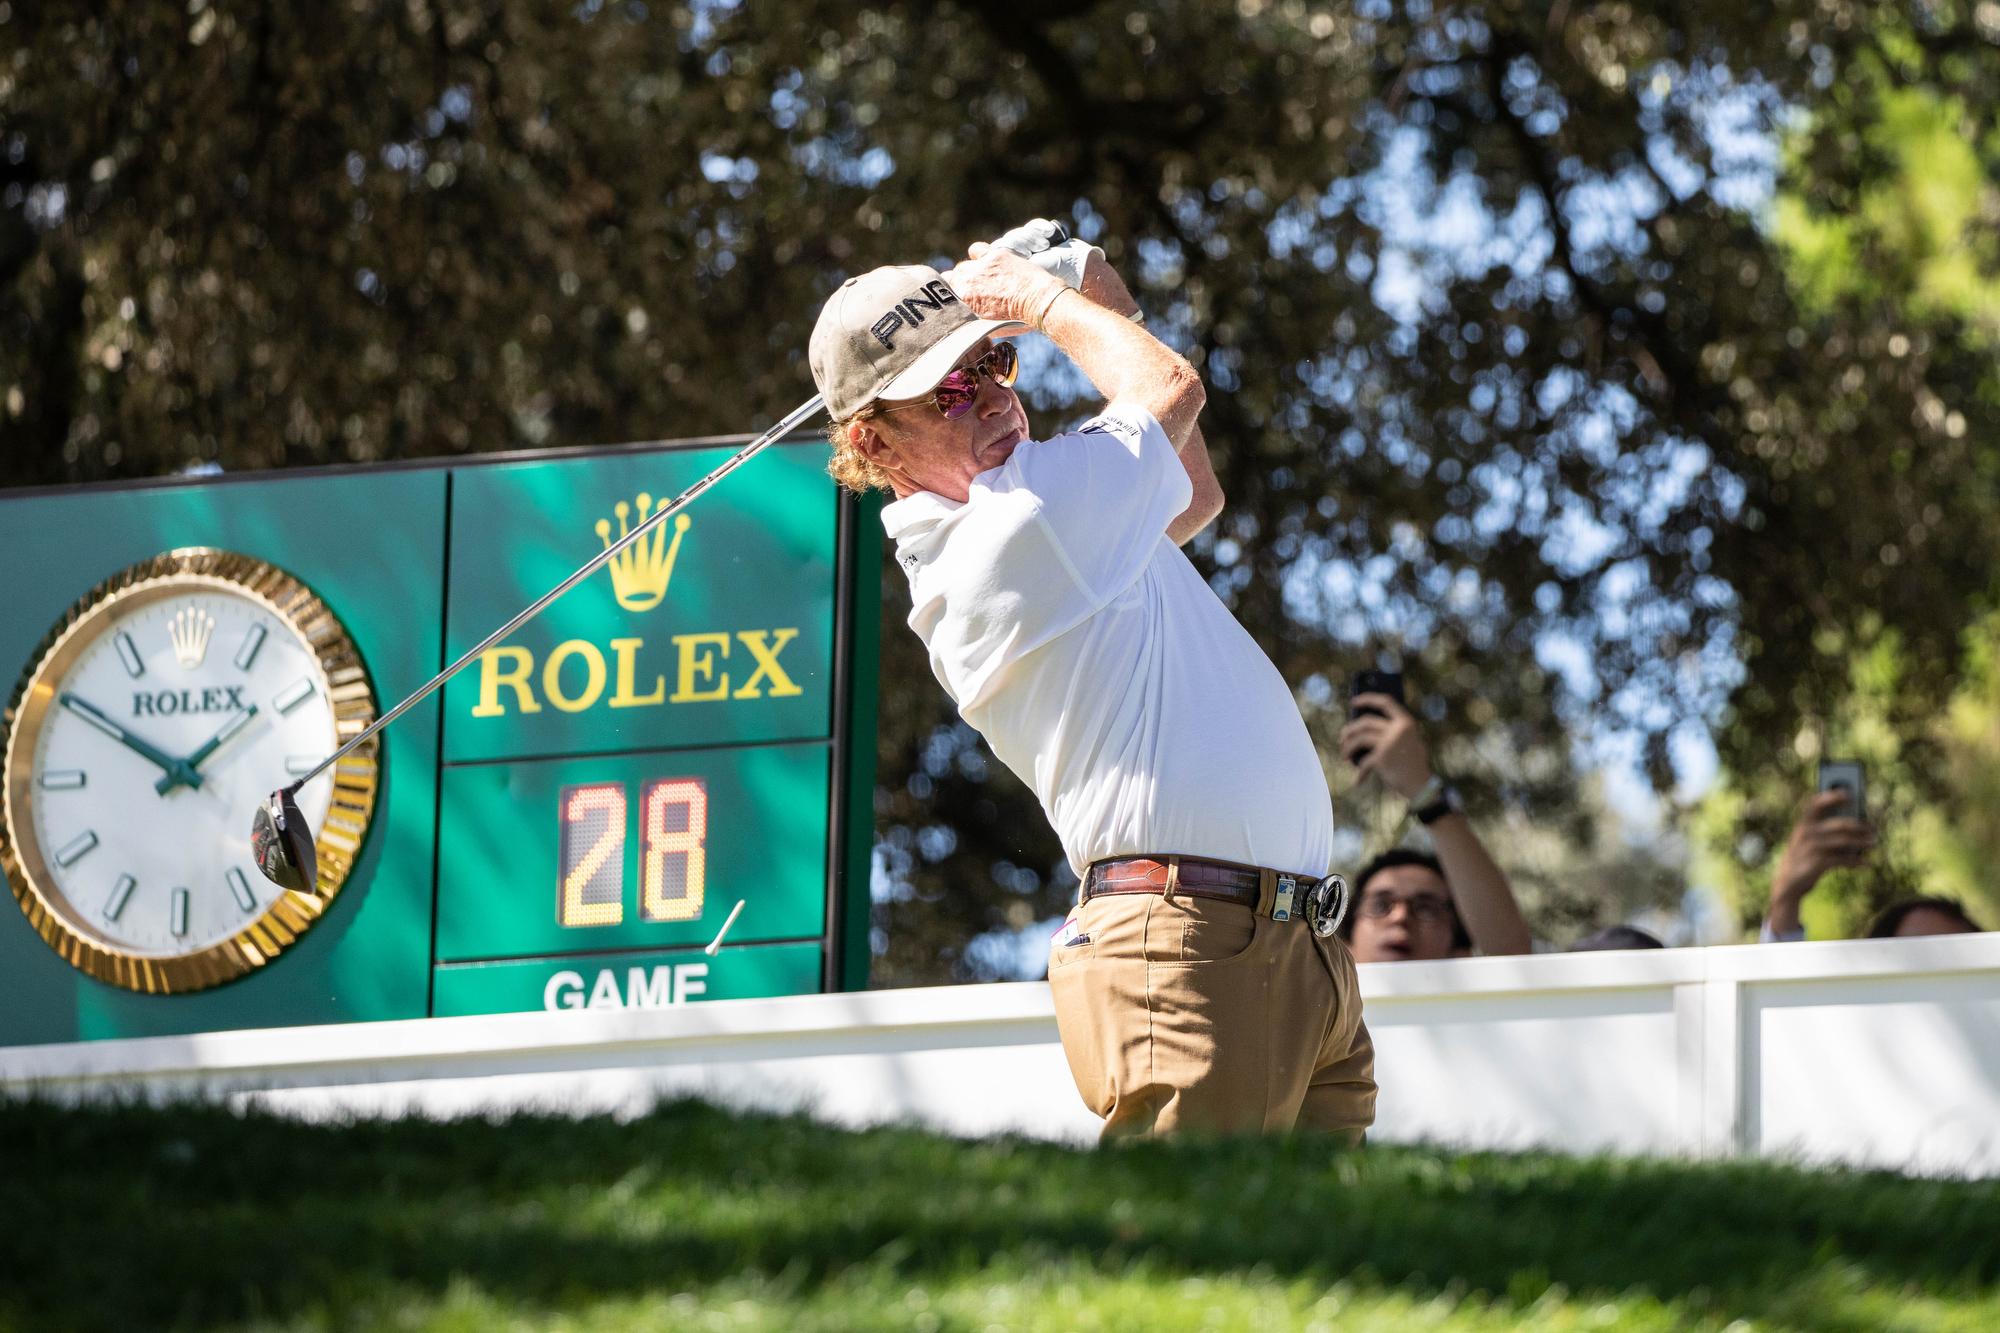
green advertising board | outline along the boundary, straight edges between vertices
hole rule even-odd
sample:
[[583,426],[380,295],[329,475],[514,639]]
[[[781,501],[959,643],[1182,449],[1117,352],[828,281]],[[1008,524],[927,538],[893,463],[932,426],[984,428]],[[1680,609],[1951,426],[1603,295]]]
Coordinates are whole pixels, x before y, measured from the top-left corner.
[[376,757],[306,786],[299,799],[322,832],[318,893],[291,900],[244,869],[255,796],[287,781],[728,456],[728,441],[0,494],[0,681],[10,682],[1,869],[17,907],[0,913],[0,1045],[433,1015],[668,1005],[865,985],[880,527],[871,505],[841,494],[823,472],[823,445],[800,441],[769,449],[583,583],[385,731]]

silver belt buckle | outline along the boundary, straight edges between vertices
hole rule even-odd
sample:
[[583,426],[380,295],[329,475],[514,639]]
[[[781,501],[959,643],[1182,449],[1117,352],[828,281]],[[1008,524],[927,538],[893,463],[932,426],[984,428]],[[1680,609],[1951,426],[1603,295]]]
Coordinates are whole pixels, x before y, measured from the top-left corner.
[[1285,922],[1291,919],[1297,883],[1296,877],[1285,875],[1278,875],[1275,881],[1276,887],[1271,915],[1274,921]]
[[1315,935],[1322,938],[1331,937],[1337,932],[1348,911],[1349,899],[1347,884],[1343,877],[1337,874],[1328,874],[1308,889],[1305,906],[1305,916]]

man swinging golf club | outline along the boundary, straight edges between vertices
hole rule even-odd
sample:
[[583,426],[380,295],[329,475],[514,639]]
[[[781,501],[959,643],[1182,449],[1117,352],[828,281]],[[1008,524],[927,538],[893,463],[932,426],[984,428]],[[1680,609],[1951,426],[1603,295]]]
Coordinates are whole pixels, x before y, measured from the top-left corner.
[[[825,305],[811,339],[810,367],[833,420],[831,472],[846,486],[894,492],[882,516],[912,590],[911,624],[962,715],[1038,796],[1082,882],[1078,902],[1052,943],[1050,974],[1062,1042],[1083,1100],[1105,1120],[1104,1134],[1322,1130],[1358,1139],[1373,1119],[1373,1063],[1351,956],[1334,931],[1345,908],[1345,884],[1325,873],[1332,854],[1332,805],[1319,760],[1285,681],[1178,549],[1223,503],[1197,422],[1206,392],[1191,365],[1129,318],[1137,310],[1123,282],[1095,248],[1071,241],[1031,257],[984,244],[943,277],[925,266],[884,267],[847,281]],[[1005,336],[1043,331],[1109,402],[1073,433],[1036,441],[1013,387],[1019,362]]]
[[[880,269],[844,284],[823,310],[810,350],[817,394],[570,575],[255,810],[251,841],[261,873],[290,892],[314,892],[317,851],[295,793],[324,770],[368,748],[386,727],[625,548],[822,409],[835,416],[833,474],[857,490],[881,485],[899,496],[883,515],[913,589],[912,623],[962,713],[1042,799],[1084,887],[1050,957],[1059,1023],[1078,1086],[1113,1134],[1180,1129],[1279,1130],[1299,1124],[1358,1137],[1373,1118],[1372,1057],[1348,952],[1334,934],[1347,903],[1344,883],[1316,871],[1330,860],[1331,806],[1318,761],[1282,679],[1177,550],[1222,505],[1196,421],[1205,394],[1190,365],[1124,318],[1137,308],[1101,254],[1044,223],[1016,229],[943,277],[923,266]],[[1002,338],[1034,327],[1048,333],[1111,402],[1107,410],[1072,434],[1034,443],[1012,388],[1017,363]]]

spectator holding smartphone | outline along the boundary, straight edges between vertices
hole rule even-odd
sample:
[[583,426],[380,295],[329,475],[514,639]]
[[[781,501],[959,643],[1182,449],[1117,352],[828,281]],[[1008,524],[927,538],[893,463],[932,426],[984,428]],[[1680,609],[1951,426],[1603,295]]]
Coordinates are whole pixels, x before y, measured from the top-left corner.
[[1351,700],[1351,717],[1338,738],[1341,755],[1357,765],[1362,779],[1376,777],[1410,804],[1411,814],[1429,830],[1437,857],[1398,849],[1366,866],[1353,887],[1354,904],[1341,928],[1357,961],[1432,960],[1464,955],[1469,947],[1487,955],[1529,953],[1531,937],[1506,877],[1480,843],[1462,809],[1456,792],[1435,773],[1417,721],[1399,699],[1387,693],[1361,692]]
[[[1878,841],[1874,828],[1860,815],[1859,778],[1833,786],[1823,768],[1820,790],[1806,801],[1774,872],[1767,916],[1760,933],[1761,942],[1797,942],[1807,938],[1800,911],[1804,899],[1830,870],[1866,865]],[[1956,901],[1939,897],[1917,897],[1892,904],[1872,918],[1863,938],[1894,938],[1978,932],[1982,929]]]
[[1804,899],[1830,870],[1864,865],[1878,841],[1872,827],[1854,813],[1854,794],[1843,787],[1819,791],[1807,800],[1785,846],[1773,876],[1769,907],[1760,935],[1762,942],[1796,942],[1807,938],[1799,913]]

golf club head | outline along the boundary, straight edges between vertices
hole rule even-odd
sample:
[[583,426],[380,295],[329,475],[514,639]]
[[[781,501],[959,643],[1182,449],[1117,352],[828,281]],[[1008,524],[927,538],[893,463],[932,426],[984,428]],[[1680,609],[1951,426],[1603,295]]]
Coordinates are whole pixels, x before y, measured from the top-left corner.
[[254,816],[251,840],[253,853],[261,873],[279,887],[307,893],[313,892],[317,881],[315,846],[306,821],[295,800],[296,785],[271,792]]

